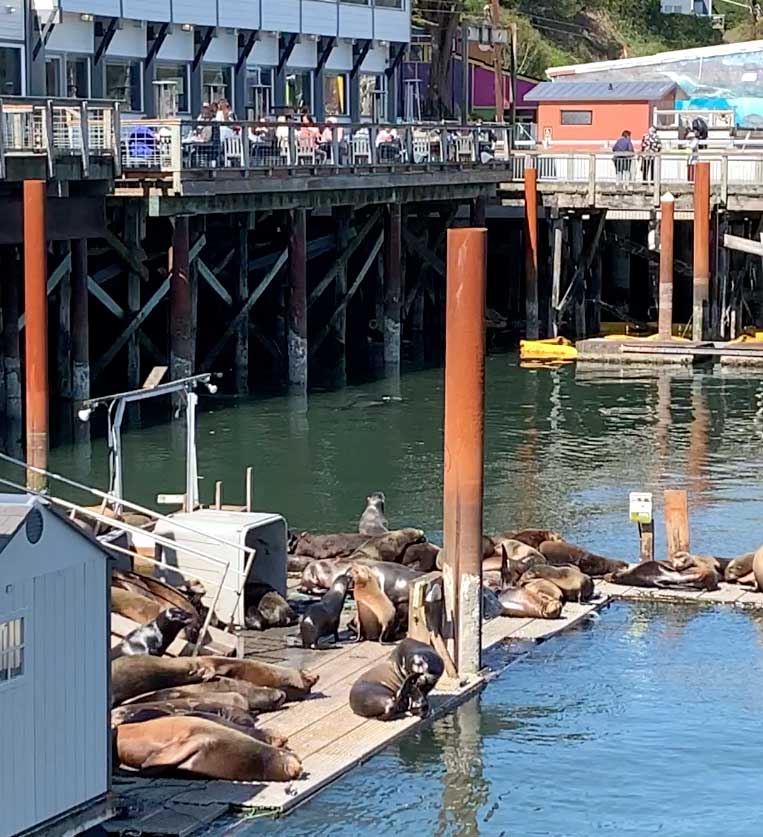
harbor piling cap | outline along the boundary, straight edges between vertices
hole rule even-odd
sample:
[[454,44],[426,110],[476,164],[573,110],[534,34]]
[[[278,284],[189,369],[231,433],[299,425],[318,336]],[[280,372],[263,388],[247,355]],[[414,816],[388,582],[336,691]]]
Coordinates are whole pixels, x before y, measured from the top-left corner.
[[661,196],[661,203],[671,203],[675,201],[675,198],[672,193],[668,191]]

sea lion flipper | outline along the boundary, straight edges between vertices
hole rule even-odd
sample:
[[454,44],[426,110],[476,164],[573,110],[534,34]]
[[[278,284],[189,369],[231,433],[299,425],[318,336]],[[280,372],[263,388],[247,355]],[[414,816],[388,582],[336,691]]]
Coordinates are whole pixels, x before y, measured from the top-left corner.
[[177,767],[199,751],[199,742],[197,737],[191,736],[189,737],[179,737],[171,741],[166,745],[149,756],[141,765],[142,770],[159,767]]
[[512,578],[509,569],[509,562],[508,553],[504,544],[501,544],[502,558],[500,574],[502,587],[505,589],[512,586]]

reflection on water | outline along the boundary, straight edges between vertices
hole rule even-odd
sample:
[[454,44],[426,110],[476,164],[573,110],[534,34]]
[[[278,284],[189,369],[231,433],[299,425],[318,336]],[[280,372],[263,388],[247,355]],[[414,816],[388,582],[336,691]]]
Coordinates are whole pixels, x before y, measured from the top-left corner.
[[[618,605],[592,625],[545,644],[519,659],[478,700],[386,751],[280,823],[258,819],[225,827],[237,835],[473,834],[542,835],[749,835],[760,834],[758,753],[763,745],[758,706],[763,684],[763,623],[733,610]],[[711,374],[683,369],[518,369],[512,356],[487,360],[485,526],[491,532],[525,525],[553,528],[601,553],[637,560],[639,537],[627,518],[628,491],[684,487],[689,490],[693,549],[731,555],[748,551],[761,543],[759,516],[763,495],[763,380],[747,371],[726,370]],[[201,397],[199,431],[202,497],[212,499],[215,480],[223,480],[225,502],[243,501],[245,466],[254,466],[256,507],[283,513],[294,529],[354,530],[368,491],[385,490],[389,520],[396,526],[420,525],[436,540],[441,534],[443,374],[439,369],[404,376],[399,397],[385,383],[314,396],[294,410],[286,398],[237,402]],[[162,425],[125,434],[127,496],[150,503],[157,493],[183,491],[182,436]],[[81,449],[58,448],[52,454],[52,467],[89,483],[106,486],[107,462],[102,442],[96,441],[91,459]],[[665,552],[657,495],[656,556]]]

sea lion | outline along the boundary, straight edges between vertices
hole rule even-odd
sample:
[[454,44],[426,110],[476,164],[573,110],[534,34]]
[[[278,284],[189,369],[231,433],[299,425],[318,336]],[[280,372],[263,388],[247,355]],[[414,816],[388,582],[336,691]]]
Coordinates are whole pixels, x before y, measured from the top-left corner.
[[385,637],[390,638],[393,630],[396,614],[395,606],[382,588],[379,580],[370,567],[362,564],[353,564],[349,570],[353,581],[353,592],[357,610],[357,635],[358,642],[362,639],[383,642]]
[[[227,708],[249,712],[247,699],[243,696],[234,692],[214,694],[210,696],[201,695],[197,696],[177,696],[181,693],[171,689],[139,696],[124,703],[112,710],[112,719],[125,717],[126,713],[121,711],[141,706],[171,706],[177,711],[193,711],[200,705],[204,706],[215,705],[221,708]],[[163,695],[169,695],[169,697],[160,697]],[[151,699],[153,695],[158,697]]]
[[148,654],[154,656],[162,656],[181,631],[192,623],[197,618],[187,611],[176,607],[172,607],[163,611],[153,620],[129,633],[119,645],[119,650],[122,655],[133,655]]
[[523,588],[532,592],[540,594],[560,602],[564,602],[564,593],[557,585],[548,579],[540,578],[529,581]]
[[330,559],[312,560],[305,568],[302,575],[299,591],[308,594],[317,594],[329,590],[336,578],[347,573],[350,567],[350,562],[345,560]]
[[366,497],[366,506],[360,518],[359,523],[358,530],[361,535],[373,536],[382,535],[389,531],[388,522],[384,514],[385,500],[385,496],[383,492],[374,492]]
[[112,586],[130,590],[155,600],[165,609],[169,607],[176,607],[186,610],[198,619],[199,615],[197,610],[190,602],[188,597],[178,589],[156,578],[132,572],[114,569],[112,573]]
[[307,556],[316,560],[322,560],[340,558],[346,558],[368,541],[368,536],[357,533],[315,534],[305,532],[291,539],[290,552],[295,555]]
[[399,611],[407,608],[409,600],[411,582],[425,574],[404,565],[387,562],[371,561],[366,559],[362,559],[356,563],[369,567],[382,586],[385,593]]
[[146,624],[156,619],[162,611],[162,605],[153,599],[130,590],[112,586],[111,591],[111,611],[140,624]]
[[430,646],[412,639],[404,639],[395,649],[386,660],[365,672],[353,685],[350,692],[349,700],[352,711],[359,716],[387,720],[398,717],[408,712],[425,718],[429,711],[427,696],[442,675],[444,668],[443,660]]
[[172,768],[208,778],[236,781],[287,781],[298,778],[302,773],[302,765],[297,756],[290,752],[258,741],[244,734],[207,719],[185,716],[162,717],[141,723],[121,725],[117,728],[116,739],[119,760],[123,766],[145,771],[151,768]]
[[251,659],[242,659],[212,656],[198,657],[198,664],[214,677],[225,677],[248,682],[256,686],[269,687],[283,691],[288,700],[303,700],[319,680],[319,675],[296,669],[267,663]]
[[111,662],[111,675],[112,707],[133,697],[150,692],[203,682],[212,678],[214,674],[208,666],[202,665],[202,657],[184,657],[178,658],[156,657],[148,655],[120,656]]
[[244,596],[246,608],[244,621],[247,629],[263,631],[271,627],[287,627],[296,623],[298,618],[295,612],[284,598],[269,584],[260,582],[246,583]]
[[547,563],[552,566],[573,565],[578,567],[584,574],[594,577],[600,577],[610,572],[614,572],[628,568],[627,562],[608,558],[590,552],[584,548],[561,540],[551,540],[541,543],[539,550],[546,559]]
[[731,583],[741,583],[741,579],[749,575],[752,571],[755,552],[749,552],[729,560],[724,572],[724,580]]
[[591,577],[583,573],[576,567],[571,565],[556,567],[545,565],[541,565],[528,570],[521,578],[519,584],[523,586],[535,579],[542,578],[551,581],[563,591],[565,601],[578,601],[582,602],[590,600],[594,593],[594,585]]
[[[482,558],[483,560],[493,555],[496,551],[495,542],[491,537],[483,534],[482,541]],[[442,570],[444,564],[445,554],[444,549],[440,547],[436,560],[436,569]]]
[[545,541],[550,541],[563,540],[560,534],[550,530],[528,528],[507,532],[493,539],[499,541],[505,539],[518,541],[536,550],[540,551],[540,545]]
[[502,548],[506,548],[509,559],[520,561],[526,561],[533,558],[537,563],[547,563],[541,553],[536,549],[518,540],[509,538],[500,537],[493,539],[495,546],[494,553],[483,560],[483,567],[496,559],[500,561],[502,554]]
[[241,701],[245,702],[245,708],[251,713],[274,711],[280,708],[286,700],[286,693],[281,689],[257,686],[246,681],[225,677],[221,677],[214,680],[142,693],[130,699],[128,703],[151,702],[184,699],[194,699],[227,704],[236,707],[241,707]]
[[503,610],[502,615],[510,617],[518,617],[552,619],[558,618],[562,611],[562,602],[557,599],[529,590],[525,587],[513,587],[504,590],[498,597]]
[[716,590],[718,585],[718,574],[708,565],[700,563],[683,571],[676,570],[670,563],[661,561],[646,561],[632,566],[627,570],[619,571],[605,575],[604,580],[615,584],[648,588],[669,589],[687,589]]
[[752,565],[752,572],[759,591],[763,591],[763,546],[761,546],[754,554]]
[[303,648],[317,648],[320,638],[331,635],[337,643],[339,640],[339,630],[340,620],[350,582],[349,576],[345,574],[338,577],[334,582],[331,588],[319,602],[309,605],[304,614],[300,623],[300,634]]
[[310,556],[287,554],[287,573],[294,575],[301,575],[305,569],[314,560]]
[[370,538],[367,542],[353,552],[349,559],[351,561],[356,561],[362,558],[374,561],[403,563],[406,551],[414,544],[423,543],[426,537],[422,530],[409,527],[390,531],[382,535]]
[[402,557],[401,564],[419,572],[428,573],[434,571],[437,565],[437,558],[441,549],[437,545],[424,541],[425,542],[411,544],[405,551]]

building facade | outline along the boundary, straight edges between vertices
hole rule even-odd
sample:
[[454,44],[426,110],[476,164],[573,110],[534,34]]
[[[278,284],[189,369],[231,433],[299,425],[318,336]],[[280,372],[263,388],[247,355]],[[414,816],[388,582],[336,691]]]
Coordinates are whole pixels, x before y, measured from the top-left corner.
[[177,114],[196,117],[205,101],[228,99],[239,118],[260,119],[286,110],[306,108],[318,119],[334,116],[341,120],[396,118],[398,68],[410,38],[410,0],[199,0],[26,0],[26,4],[5,7],[6,14],[0,14],[0,87],[6,95],[76,96],[83,98],[112,98],[122,101],[124,113],[154,116],[167,112],[168,95]]

